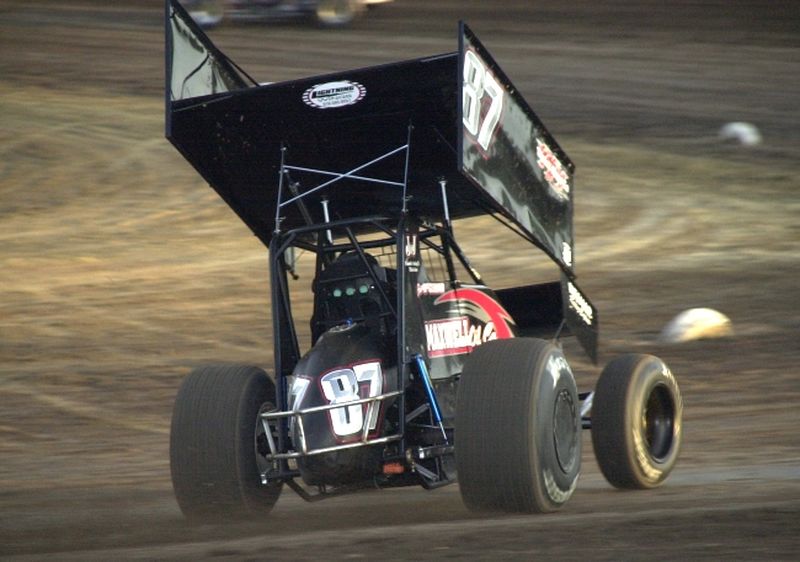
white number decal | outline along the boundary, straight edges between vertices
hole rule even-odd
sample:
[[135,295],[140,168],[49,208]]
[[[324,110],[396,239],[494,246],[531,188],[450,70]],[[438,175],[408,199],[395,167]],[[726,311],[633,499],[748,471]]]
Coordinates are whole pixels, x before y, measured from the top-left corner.
[[[325,398],[332,404],[344,403],[359,399],[358,384],[355,374],[351,369],[342,369],[327,374],[320,379],[321,384]],[[335,434],[340,436],[352,434],[359,431],[363,425],[363,414],[361,405],[353,405],[351,406],[329,410],[332,426]]]
[[[469,50],[465,52],[462,93],[463,125],[470,134],[476,137],[478,143],[484,150],[488,149],[500,119],[503,105],[504,90],[493,75],[473,51]],[[481,124],[482,100],[485,95],[489,97],[490,103]]]
[[476,135],[479,127],[480,109],[479,101],[483,94],[483,80],[485,72],[482,63],[472,51],[466,51],[465,56],[463,70],[462,105],[463,109],[463,125],[471,135]]
[[[361,383],[365,383],[369,385],[368,393],[366,397],[374,397],[380,395],[383,390],[383,379],[380,364],[376,362],[357,365],[353,367],[357,380]],[[377,402],[368,403],[367,412],[367,421],[369,431],[375,430],[381,405]]]
[[[382,389],[382,377],[379,363],[367,363],[355,366],[351,369],[341,369],[333,371],[323,376],[320,381],[324,396],[332,404],[341,404],[361,399],[360,387],[362,383],[369,387],[365,398],[381,395]],[[329,410],[330,418],[334,433],[339,436],[347,436],[361,431],[364,426],[364,405],[357,404]],[[376,428],[379,409],[377,404],[369,404],[367,420],[369,431]]]

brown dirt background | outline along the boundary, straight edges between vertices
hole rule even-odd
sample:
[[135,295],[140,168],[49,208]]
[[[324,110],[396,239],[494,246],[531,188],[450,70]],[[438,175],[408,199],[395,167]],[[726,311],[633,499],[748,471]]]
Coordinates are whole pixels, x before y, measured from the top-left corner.
[[[307,505],[287,491],[269,519],[244,525],[191,527],[181,519],[169,483],[168,436],[172,400],[182,377],[201,362],[225,360],[271,365],[266,251],[163,138],[163,36],[160,1],[0,0],[0,558],[17,560],[200,559],[533,559],[796,559],[800,543],[800,415],[800,317],[800,112],[800,5],[791,2],[725,1],[554,1],[401,0],[376,10],[350,30],[326,31],[295,22],[275,25],[225,25],[211,33],[216,42],[258,80],[273,81],[454,50],[457,19],[470,23],[578,166],[576,259],[580,283],[601,311],[602,364],[618,353],[632,350],[659,354],[670,364],[682,387],[685,401],[685,445],[680,463],[666,486],[650,492],[624,493],[603,482],[585,434],[583,472],[578,490],[561,513],[543,516],[478,516],[465,511],[455,486],[432,492],[415,489],[374,492]],[[541,270],[539,256],[510,248],[498,260],[493,251],[508,244],[493,222],[475,221],[457,231],[490,285],[503,286]],[[733,320],[735,335],[666,347],[655,342],[659,331],[676,313],[696,305],[717,308]],[[752,121],[763,133],[764,143],[753,148],[720,141],[716,132],[727,121]],[[581,388],[590,388],[599,370],[572,353]]]

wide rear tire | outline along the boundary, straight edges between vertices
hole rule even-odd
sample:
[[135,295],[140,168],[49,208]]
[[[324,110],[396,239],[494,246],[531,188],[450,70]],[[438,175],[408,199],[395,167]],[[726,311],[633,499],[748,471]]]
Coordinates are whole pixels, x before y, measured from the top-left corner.
[[602,472],[609,483],[618,488],[627,489],[647,489],[660,485],[672,471],[679,455],[682,437],[682,399],[676,379],[663,361],[653,355],[629,354],[615,359],[606,366],[598,380],[592,404],[591,435],[596,458]]
[[172,421],[170,443],[170,464],[174,492],[181,510],[189,519],[197,521],[215,521],[238,520],[266,514],[272,509],[280,494],[282,483],[263,485],[260,478],[259,461],[264,466],[265,439],[259,413],[275,408],[275,391],[273,383],[259,367],[238,365],[210,365],[196,369],[184,380],[176,397]]
[[475,511],[547,512],[556,510],[568,500],[576,487],[581,461],[581,426],[578,395],[573,375],[560,349],[551,343],[539,339],[517,338],[491,341],[475,349],[466,362],[459,384],[456,409],[456,461],[462,499],[468,508]]

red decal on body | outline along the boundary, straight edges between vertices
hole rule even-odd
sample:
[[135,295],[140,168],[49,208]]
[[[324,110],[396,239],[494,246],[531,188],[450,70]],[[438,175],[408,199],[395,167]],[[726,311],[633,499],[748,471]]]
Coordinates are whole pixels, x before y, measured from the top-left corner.
[[465,301],[474,304],[486,313],[489,318],[494,324],[498,339],[514,337],[511,327],[513,320],[510,314],[503,308],[501,304],[485,293],[476,289],[467,288],[449,291],[436,299],[435,304],[454,301]]
[[457,289],[446,292],[435,300],[436,305],[452,302],[457,303],[457,307],[449,312],[459,315],[425,322],[425,327],[428,353],[429,357],[439,357],[469,353],[476,347],[490,340],[514,337],[512,329],[513,320],[508,312],[492,297],[477,289]]

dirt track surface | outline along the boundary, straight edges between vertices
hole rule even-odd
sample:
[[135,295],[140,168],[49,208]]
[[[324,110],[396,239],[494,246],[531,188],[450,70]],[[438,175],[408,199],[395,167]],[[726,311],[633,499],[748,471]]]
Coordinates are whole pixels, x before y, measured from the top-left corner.
[[[585,434],[583,472],[578,490],[561,513],[543,516],[478,516],[465,511],[455,486],[431,492],[414,489],[374,492],[308,505],[286,491],[270,519],[245,525],[192,527],[182,521],[169,483],[168,436],[172,400],[181,379],[194,365],[223,359],[271,366],[265,249],[163,139],[161,2],[0,1],[0,6],[0,519],[0,558],[36,560],[52,553],[60,560],[249,558],[524,559],[551,557],[582,559],[795,559],[800,545],[800,437],[796,404],[800,398],[800,182],[799,177],[800,8],[791,3],[742,2],[505,2],[400,0],[373,12],[353,29],[333,32],[297,24],[224,26],[211,34],[221,47],[260,81],[272,81],[454,50],[456,20],[469,22],[577,164],[576,253],[579,281],[601,311],[602,363],[624,350],[662,355],[679,379],[685,399],[685,445],[678,467],[664,487],[650,492],[620,493],[602,481]],[[529,253],[490,259],[500,243],[494,222],[467,225],[459,234],[490,285],[510,285],[532,261]],[[716,308],[733,319],[734,336],[670,346],[656,344],[658,332],[678,312],[698,305]],[[765,142],[753,148],[719,141],[716,131],[728,121],[750,121],[760,128]],[[582,390],[591,386],[598,371],[572,353]]]

